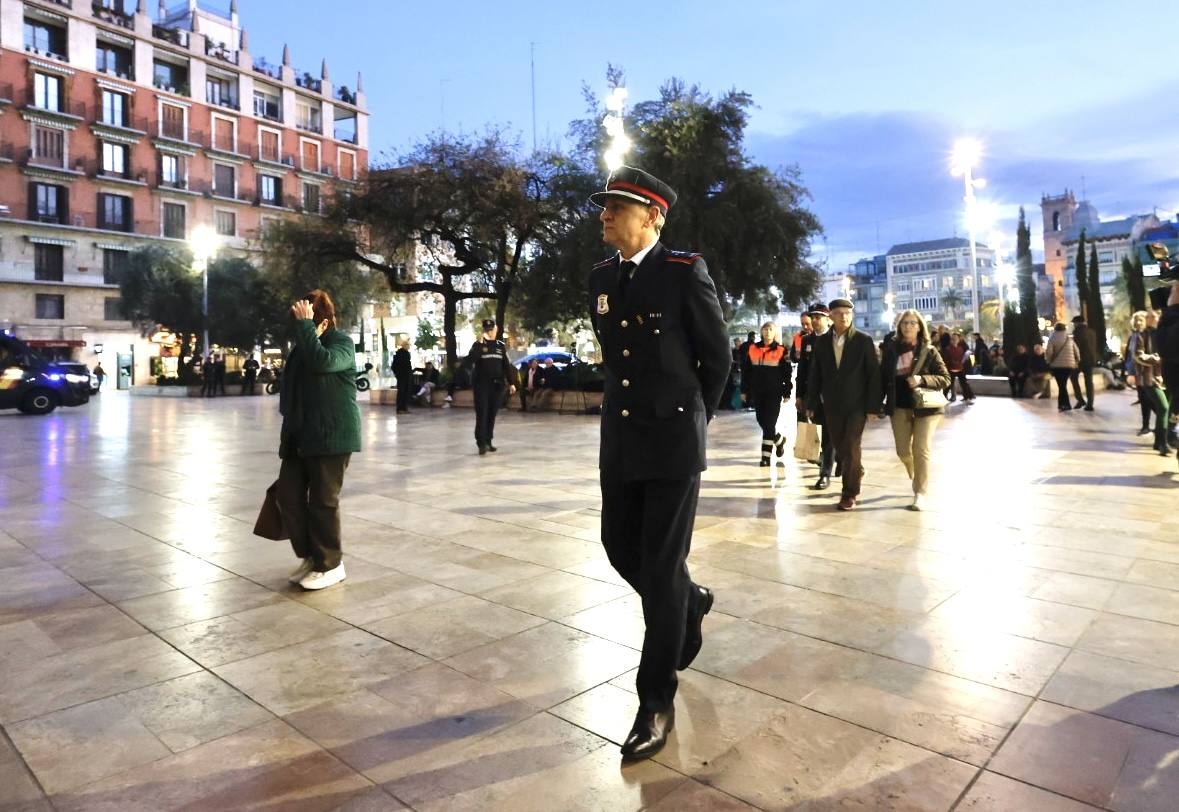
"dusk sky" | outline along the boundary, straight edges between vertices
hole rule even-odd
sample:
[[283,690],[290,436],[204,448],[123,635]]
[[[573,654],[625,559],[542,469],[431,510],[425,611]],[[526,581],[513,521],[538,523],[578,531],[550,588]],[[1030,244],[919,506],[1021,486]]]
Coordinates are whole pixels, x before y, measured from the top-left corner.
[[608,62],[624,68],[632,101],[652,98],[665,80],[676,76],[716,94],[734,87],[751,93],[757,106],[746,135],[753,160],[772,166],[798,163],[826,235],[814,251],[836,268],[899,243],[961,234],[962,181],[949,175],[948,153],[956,137],[978,136],[987,148],[979,173],[989,181],[981,195],[1003,207],[1002,233],[1013,242],[1016,208],[1027,206],[1038,253],[1040,194],[1085,189],[1104,218],[1152,211],[1170,219],[1179,207],[1179,82],[1172,24],[1091,0],[1063,4],[1000,0],[974,5],[974,17],[957,4],[905,1],[888,3],[714,2],[655,3],[419,2],[352,0],[327,5],[299,0],[239,0],[253,55],[276,61],[288,41],[296,68],[315,72],[326,55],[335,82],[354,86],[356,70],[363,71],[372,119],[372,153],[403,150],[436,128],[479,130],[492,123],[518,132],[525,147],[531,143],[530,42],[536,42],[537,126],[541,142],[561,142],[571,120],[583,114],[582,83],[603,92]]

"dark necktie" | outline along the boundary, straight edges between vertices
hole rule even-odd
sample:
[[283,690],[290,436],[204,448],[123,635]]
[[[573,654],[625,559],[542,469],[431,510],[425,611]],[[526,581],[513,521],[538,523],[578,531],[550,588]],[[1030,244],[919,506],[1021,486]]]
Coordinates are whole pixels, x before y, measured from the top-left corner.
[[620,291],[624,294],[637,266],[633,261],[628,260],[624,260],[620,263],[619,280]]

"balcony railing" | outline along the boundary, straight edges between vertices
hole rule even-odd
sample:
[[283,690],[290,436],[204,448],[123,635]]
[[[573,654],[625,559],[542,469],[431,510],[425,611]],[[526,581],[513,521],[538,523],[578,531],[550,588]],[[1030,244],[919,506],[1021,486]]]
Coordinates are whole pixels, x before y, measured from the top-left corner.
[[66,8],[72,8],[72,0],[40,0],[40,2],[51,5],[55,5],[60,6]]
[[182,125],[159,120],[154,134],[158,137],[191,144],[205,145],[205,134],[201,131],[190,128],[186,131]]
[[273,66],[264,59],[260,59],[253,62],[253,70],[258,73],[262,74],[277,81],[281,81],[282,77],[281,67]]
[[20,105],[32,111],[43,113],[65,115],[83,119],[87,118],[87,107],[84,102],[72,100],[66,100],[56,105],[46,107],[39,104],[35,94],[31,89],[25,89],[19,101]]
[[70,224],[70,220],[68,212],[63,212],[53,213],[55,214],[34,213],[29,216],[30,221],[47,224],[55,224],[66,225]]
[[190,96],[190,88],[187,82],[175,86],[167,84],[158,77],[153,78],[153,86],[159,89],[179,95],[186,96]]
[[322,134],[322,124],[318,122],[308,121],[296,121],[296,128],[303,131],[310,132],[318,134]]
[[228,109],[231,109],[235,111],[240,111],[240,105],[238,100],[233,98],[223,98],[213,102],[214,101],[207,102],[211,105]]
[[92,3],[92,12],[94,17],[105,22],[113,24],[130,30],[134,30],[134,19],[133,14],[129,14],[120,9],[109,8],[97,1]]
[[[33,149],[29,148],[25,150],[26,156],[25,160],[28,165],[33,166],[64,170],[69,169],[67,159],[65,155],[36,155]],[[84,164],[80,158],[75,163],[74,171],[84,171]]]
[[154,185],[159,188],[163,189],[180,190],[189,190],[189,185],[187,178],[183,178],[167,179],[162,172],[156,172],[154,179]]
[[66,62],[68,62],[68,55],[64,53],[60,53],[50,50],[43,50],[26,43],[24,48],[27,53],[46,58]]
[[182,48],[187,48],[189,44],[189,32],[184,30],[173,29],[154,24],[152,28],[153,37],[165,41]]
[[234,51],[226,44],[206,40],[205,51],[207,55],[234,65],[238,65],[238,52]]
[[120,121],[118,120],[110,121],[100,118],[94,122],[97,125],[125,129],[145,133],[149,131],[149,123],[147,117],[127,116]]
[[134,69],[129,65],[126,70],[122,72],[114,68],[108,67],[104,69],[100,68],[98,72],[104,75],[111,76],[124,81],[134,81]]
[[336,88],[333,99],[352,105],[356,105],[357,101],[357,97],[355,93],[351,92],[349,88],[345,86],[341,86]]

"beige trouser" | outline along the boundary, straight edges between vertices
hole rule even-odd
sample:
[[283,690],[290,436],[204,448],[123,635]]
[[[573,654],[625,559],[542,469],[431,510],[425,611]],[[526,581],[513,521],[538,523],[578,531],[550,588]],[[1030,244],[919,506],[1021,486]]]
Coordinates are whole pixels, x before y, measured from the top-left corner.
[[912,409],[896,408],[891,418],[897,455],[904,465],[913,485],[913,493],[924,494],[927,486],[929,465],[933,435],[941,419],[941,414],[917,417]]

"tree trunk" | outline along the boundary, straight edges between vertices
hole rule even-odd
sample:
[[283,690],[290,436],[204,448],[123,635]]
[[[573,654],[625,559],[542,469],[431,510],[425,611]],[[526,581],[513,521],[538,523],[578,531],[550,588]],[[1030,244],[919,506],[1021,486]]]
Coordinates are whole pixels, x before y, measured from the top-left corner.
[[500,337],[503,338],[507,307],[509,298],[512,290],[512,282],[503,279],[500,285],[496,302],[496,322],[500,328]]
[[457,300],[450,276],[445,276],[445,289],[443,294],[444,304],[444,315],[443,326],[447,368],[453,373],[457,364],[456,325]]

